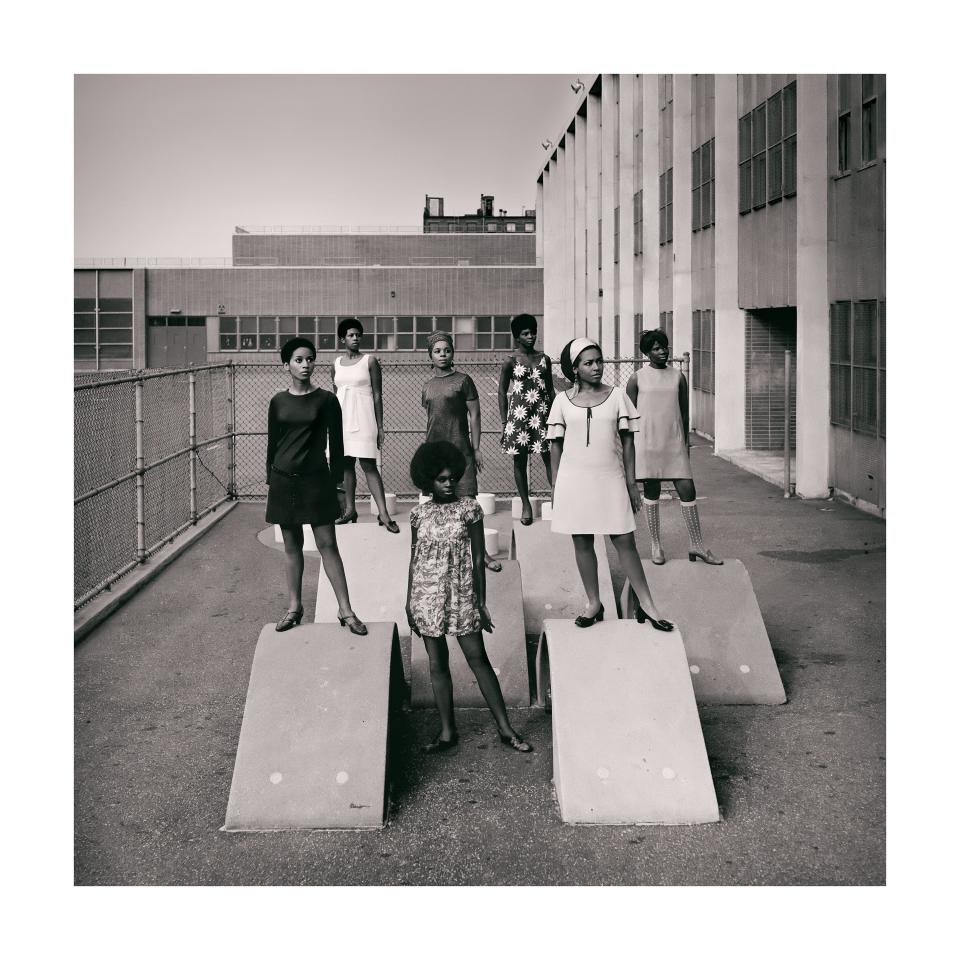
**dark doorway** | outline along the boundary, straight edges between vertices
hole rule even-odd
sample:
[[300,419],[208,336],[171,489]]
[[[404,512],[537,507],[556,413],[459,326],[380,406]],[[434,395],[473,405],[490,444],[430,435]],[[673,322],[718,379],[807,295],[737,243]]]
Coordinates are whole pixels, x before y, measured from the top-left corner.
[[788,349],[792,352],[790,403],[790,422],[791,448],[795,448],[796,434],[796,400],[795,381],[796,359],[796,307],[747,310],[745,330],[746,341],[745,378],[745,424],[746,448],[753,450],[784,450],[785,376],[785,354]]

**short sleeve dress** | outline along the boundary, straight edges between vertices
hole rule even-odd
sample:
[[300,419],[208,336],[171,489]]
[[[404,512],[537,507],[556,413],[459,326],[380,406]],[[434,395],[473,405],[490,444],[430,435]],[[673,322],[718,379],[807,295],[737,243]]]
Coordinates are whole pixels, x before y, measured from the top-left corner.
[[463,453],[466,460],[466,469],[456,488],[457,497],[476,496],[478,491],[475,459],[470,440],[467,407],[467,401],[478,400],[476,385],[469,376],[458,371],[443,376],[435,376],[424,384],[422,392],[422,404],[427,412],[426,442],[445,440],[451,443]]
[[472,554],[469,527],[483,519],[483,510],[474,499],[458,499],[449,503],[423,502],[410,512],[411,527],[416,533],[416,542],[413,553],[410,604],[414,622],[422,636],[464,635],[481,629],[473,578]]
[[551,528],[552,532],[572,534],[620,534],[632,532],[636,527],[625,478],[619,430],[638,430],[638,413],[622,389],[614,386],[605,400],[592,407],[577,406],[564,391],[556,396],[548,416],[548,439],[563,439],[563,453],[555,482]]
[[658,368],[646,363],[636,374],[638,395],[636,407],[641,419],[635,442],[636,474],[637,479],[688,479],[693,477],[684,433],[679,400],[680,371],[674,367]]
[[548,381],[550,374],[546,355],[541,355],[538,362],[527,363],[514,356],[512,360],[512,376],[508,392],[508,417],[501,442],[501,448],[506,454],[539,453],[548,450],[546,430],[550,387]]
[[344,454],[349,457],[374,459],[378,456],[377,441],[377,430],[370,373],[370,354],[365,354],[354,364],[343,364],[341,356],[334,360],[334,380],[338,399],[342,409]]

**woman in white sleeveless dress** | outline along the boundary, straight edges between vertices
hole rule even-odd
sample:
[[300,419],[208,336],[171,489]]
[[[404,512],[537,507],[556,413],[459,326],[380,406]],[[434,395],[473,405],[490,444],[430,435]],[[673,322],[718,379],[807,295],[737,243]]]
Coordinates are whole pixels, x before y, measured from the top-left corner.
[[356,482],[355,463],[359,459],[369,489],[377,506],[379,514],[378,522],[392,533],[399,533],[399,527],[391,518],[387,509],[381,477],[377,467],[376,458],[383,441],[382,386],[380,365],[375,357],[360,352],[360,345],[364,327],[357,318],[347,318],[340,321],[337,332],[346,349],[345,355],[336,358],[330,371],[343,416],[344,477],[345,509],[336,524],[355,523],[358,517],[355,504]]

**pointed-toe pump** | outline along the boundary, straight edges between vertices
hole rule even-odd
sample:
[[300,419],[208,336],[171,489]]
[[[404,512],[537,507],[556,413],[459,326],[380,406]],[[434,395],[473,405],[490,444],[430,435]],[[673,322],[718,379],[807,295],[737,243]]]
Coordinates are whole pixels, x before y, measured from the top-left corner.
[[275,630],[278,632],[284,632],[300,624],[304,611],[302,604],[297,610],[288,610],[284,616],[276,623]]
[[333,522],[337,525],[342,525],[352,523],[356,523],[358,519],[358,514],[355,509],[351,512],[343,514]]
[[604,606],[601,604],[596,614],[591,616],[580,615],[576,617],[574,622],[577,627],[586,628],[591,626],[598,622],[602,621],[604,617]]
[[657,630],[668,632],[674,630],[674,624],[668,620],[662,619],[657,620],[649,617],[643,609],[638,605],[636,611],[636,621],[641,624],[649,620],[650,624]]
[[378,525],[385,527],[388,532],[395,534],[399,534],[400,530],[398,525],[395,520],[391,519],[386,522],[385,523],[378,514]]

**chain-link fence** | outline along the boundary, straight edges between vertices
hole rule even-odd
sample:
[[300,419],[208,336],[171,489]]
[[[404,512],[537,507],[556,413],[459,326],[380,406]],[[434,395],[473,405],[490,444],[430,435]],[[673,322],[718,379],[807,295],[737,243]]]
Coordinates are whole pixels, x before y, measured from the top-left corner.
[[88,602],[232,495],[231,484],[233,433],[231,392],[232,372],[229,364],[166,372],[140,373],[104,381],[75,383],[74,480],[74,584],[75,608]]
[[[266,499],[266,422],[269,399],[290,383],[280,364],[230,363],[173,371],[147,372],[94,382],[79,377],[75,389],[75,607],[83,605],[228,498]],[[426,415],[421,403],[422,386],[433,374],[425,356],[381,359],[384,433],[380,464],[385,490],[410,499],[418,494],[409,476],[409,462],[425,435]],[[471,376],[477,388],[481,410],[481,491],[502,495],[515,494],[513,458],[502,451],[498,391],[502,358],[457,360],[456,369]],[[623,387],[641,361],[628,358],[605,361],[605,381]],[[548,495],[550,486],[541,456],[528,457],[528,481],[531,495]],[[313,382],[332,390],[327,364],[319,364]],[[570,387],[553,361],[554,384],[557,391]],[[362,469],[357,469],[357,495],[368,496]],[[671,360],[688,371],[689,358]]]

